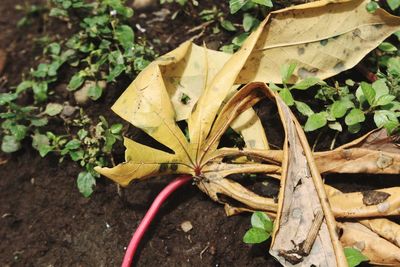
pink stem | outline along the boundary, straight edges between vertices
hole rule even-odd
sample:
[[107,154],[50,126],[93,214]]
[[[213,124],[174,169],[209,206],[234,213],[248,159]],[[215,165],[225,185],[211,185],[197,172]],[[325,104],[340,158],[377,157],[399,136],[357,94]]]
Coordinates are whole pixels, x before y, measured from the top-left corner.
[[133,258],[137,248],[144,234],[157,213],[159,209],[164,202],[168,197],[169,195],[192,179],[192,176],[186,175],[182,175],[175,179],[162,190],[155,199],[144,217],[140,223],[133,236],[126,251],[122,264],[122,267],[130,267],[132,263]]

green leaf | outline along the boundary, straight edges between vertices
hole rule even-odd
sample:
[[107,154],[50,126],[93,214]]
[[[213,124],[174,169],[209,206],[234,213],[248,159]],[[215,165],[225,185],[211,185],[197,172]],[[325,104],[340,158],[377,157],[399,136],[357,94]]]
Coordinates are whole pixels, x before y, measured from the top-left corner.
[[236,31],[236,28],[231,21],[225,19],[220,22],[220,23],[223,28],[228,31]]
[[292,86],[291,85],[291,89],[305,90],[317,84],[324,85],[326,85],[326,83],[318,78],[314,77],[309,77],[307,78],[306,78],[297,83]]
[[249,35],[248,33],[243,33],[237,36],[232,39],[232,43],[237,46],[241,47]]
[[271,90],[276,91],[280,91],[282,88],[271,82],[272,83],[268,83],[270,84],[268,85]]
[[400,7],[400,0],[387,0],[387,2],[389,6],[393,11]]
[[354,81],[350,79],[346,79],[345,84],[352,87],[353,85],[354,87],[355,83]]
[[349,267],[354,267],[365,261],[369,261],[369,259],[365,256],[358,250],[354,248],[349,247],[345,247],[347,248],[344,248],[344,253],[346,257],[347,261]]
[[293,63],[289,64],[285,64],[281,67],[281,71],[282,81],[283,83],[287,83],[290,79],[293,74],[294,71],[296,67],[296,63]]
[[339,101],[335,101],[331,106],[331,114],[336,118],[342,118],[346,113],[348,109],[352,107],[353,106],[350,106],[348,102],[351,102],[351,104],[354,104],[350,101],[341,100]]
[[111,82],[115,80],[115,78],[116,78],[125,70],[125,66],[124,64],[120,64],[118,65],[117,65],[113,68],[111,70],[107,78],[107,82]]
[[105,0],[104,2],[110,6],[112,8],[119,14],[127,18],[129,18],[133,16],[133,10],[130,8],[124,6],[121,2],[121,0]]
[[47,118],[33,118],[35,119],[31,119],[31,125],[38,127],[41,127],[47,125],[48,121]]
[[397,122],[389,121],[391,122],[387,122],[384,126],[386,130],[387,130],[389,134],[392,134],[400,128],[400,124]]
[[16,90],[17,93],[20,93],[30,88],[32,88],[33,84],[33,82],[29,80],[21,82],[17,87]]
[[49,65],[48,71],[47,75],[52,77],[57,75],[57,72],[61,65],[61,62],[59,61],[54,61],[50,64]]
[[38,66],[37,70],[34,71],[33,70],[32,75],[37,78],[42,78],[46,77],[48,70],[48,64],[42,63],[41,62]]
[[341,124],[338,122],[332,122],[334,123],[329,123],[328,126],[330,129],[335,130],[339,132],[342,132],[343,129]]
[[3,152],[7,153],[11,153],[17,151],[21,148],[21,144],[20,143],[16,138],[17,137],[13,136],[5,135],[2,140],[1,149]]
[[378,98],[376,102],[376,105],[379,106],[383,106],[389,104],[394,100],[396,99],[396,96],[391,95],[387,94],[388,95],[383,95]]
[[357,124],[351,125],[348,126],[348,130],[349,132],[354,134],[359,132],[361,129],[361,124],[359,123],[355,123]]
[[393,34],[397,37],[398,41],[400,41],[400,31],[398,31]]
[[349,126],[357,124],[361,122],[365,121],[365,116],[362,110],[355,108],[353,108],[345,118],[345,121],[346,125],[350,125]]
[[71,150],[76,149],[80,147],[81,143],[80,141],[76,139],[73,139],[69,141],[65,146],[65,148],[68,148],[66,149]]
[[379,79],[372,83],[373,90],[374,89],[376,93],[375,99],[376,98],[378,98],[383,95],[389,94],[389,89],[387,85],[385,80],[383,79]]
[[374,121],[377,126],[377,127],[381,127],[385,125],[386,123],[390,122],[394,122],[398,123],[398,119],[395,112],[387,110],[378,110],[374,112]]
[[387,69],[389,73],[395,76],[400,77],[400,57],[392,57],[388,60],[387,65]]
[[288,90],[290,89],[284,88],[281,90],[280,90],[279,94],[282,99],[288,106],[292,106],[294,104],[294,100],[292,95],[290,91]]
[[111,133],[112,132],[106,131],[104,136],[105,138],[105,145],[104,143],[103,151],[107,153],[111,152],[113,146],[116,141],[116,137]]
[[134,38],[134,33],[131,27],[127,25],[119,25],[115,30],[115,37],[124,49],[127,51],[131,50],[133,48]]
[[397,51],[397,47],[392,44],[388,42],[384,42],[382,43],[377,47],[381,50],[385,52],[395,52]]
[[79,173],[77,181],[77,185],[80,192],[84,197],[88,197],[92,194],[93,190],[93,186],[97,185],[96,184],[96,181],[94,176],[89,172],[84,171]]
[[257,211],[253,213],[251,217],[251,224],[253,228],[258,228],[262,229],[268,233],[271,233],[273,229],[273,223],[272,221],[267,214],[266,214],[263,212]]
[[297,110],[302,114],[305,116],[310,116],[315,113],[313,111],[306,103],[299,101],[295,101],[295,105]]
[[91,99],[95,101],[99,99],[102,96],[103,90],[97,83],[95,85],[91,86],[88,90],[88,95]]
[[32,147],[39,151],[40,156],[43,157],[47,155],[51,150],[52,152],[52,147],[50,146],[50,142],[48,137],[45,135],[44,135],[37,132],[32,136]]
[[252,0],[253,3],[259,4],[264,6],[271,7],[269,8],[273,7],[273,2],[270,0]]
[[88,135],[88,131],[84,129],[80,129],[77,133],[77,135],[80,141],[81,140],[82,140]]
[[327,123],[326,114],[322,112],[318,113],[316,113],[309,116],[304,127],[304,131],[308,132],[313,131],[322,127],[326,125]]
[[66,9],[70,8],[72,4],[73,3],[69,0],[63,0],[62,3],[63,8]]
[[18,124],[16,125],[11,125],[9,129],[11,133],[16,139],[16,140],[20,141],[24,139],[27,133],[28,128],[27,127],[23,125],[18,125]]
[[84,151],[83,150],[80,150],[76,151],[70,151],[69,154],[71,158],[73,161],[77,161],[83,159],[84,153]]
[[111,133],[115,134],[119,134],[121,131],[123,127],[124,126],[120,123],[116,123],[118,124],[113,124],[110,129]]
[[240,10],[245,4],[249,2],[249,0],[231,0],[229,1],[230,13],[233,14],[234,14]]
[[68,17],[68,12],[65,10],[58,8],[52,8],[50,11],[49,16],[54,17]]
[[356,93],[355,94],[358,101],[361,105],[366,101],[366,99],[361,88],[361,86],[360,86],[356,89]]
[[243,242],[247,244],[254,244],[261,243],[265,241],[270,237],[270,233],[266,232],[265,230],[260,228],[256,228],[252,227],[246,232],[243,238]]
[[259,25],[260,21],[248,13],[245,13],[243,17],[243,21],[242,23],[244,31],[248,32],[249,31],[255,28]]
[[42,102],[46,100],[47,100],[47,96],[48,84],[47,82],[41,82],[37,83],[34,83],[32,88],[34,93],[34,97],[37,101]]
[[49,44],[47,47],[48,51],[53,55],[59,55],[61,51],[61,47],[60,44],[54,42],[54,43]]
[[54,116],[58,114],[63,110],[63,106],[61,104],[55,103],[48,103],[44,112],[50,116]]
[[233,54],[238,47],[236,45],[232,44],[228,45],[225,45],[220,48],[221,51],[225,53],[232,54]]
[[361,85],[361,87],[363,94],[368,102],[371,107],[374,103],[376,93],[371,84],[364,82],[362,82]]
[[373,1],[369,2],[366,6],[366,8],[369,13],[373,13],[379,8],[379,4],[377,3],[378,2]]
[[388,121],[389,123],[389,120],[385,114],[379,111],[376,111],[373,118],[375,123],[378,128],[384,126]]
[[71,91],[74,91],[80,87],[81,87],[85,80],[84,77],[81,72],[77,72],[79,73],[74,74],[69,82],[67,89]]
[[4,105],[5,103],[9,103],[14,100],[18,98],[18,94],[16,93],[1,93],[0,96],[0,105]]

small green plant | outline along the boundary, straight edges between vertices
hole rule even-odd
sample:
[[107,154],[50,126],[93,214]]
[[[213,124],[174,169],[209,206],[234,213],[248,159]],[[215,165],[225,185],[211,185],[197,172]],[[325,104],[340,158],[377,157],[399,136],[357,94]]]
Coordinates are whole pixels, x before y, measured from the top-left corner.
[[252,214],[251,219],[251,223],[252,227],[246,232],[243,238],[243,242],[248,244],[252,244],[261,243],[265,241],[270,237],[273,230],[273,223],[271,219],[263,212],[261,212],[257,211]]
[[81,112],[80,118],[76,119],[69,123],[69,127],[79,129],[76,134],[70,135],[58,135],[49,131],[45,134],[41,134],[37,131],[32,137],[32,145],[40,154],[43,157],[52,152],[60,156],[60,163],[68,156],[73,161],[77,163],[86,170],[79,173],[77,183],[79,191],[86,197],[90,196],[93,191],[93,187],[96,183],[94,179],[100,176],[94,169],[95,166],[104,166],[113,161],[111,152],[113,146],[117,140],[122,140],[121,133],[123,127],[120,123],[110,125],[104,117],[100,116],[100,121],[94,127],[92,120]]
[[1,149],[3,152],[10,153],[17,151],[21,148],[21,141],[27,137],[32,129],[36,129],[44,126],[49,122],[43,113],[39,113],[37,107],[33,106],[21,106],[13,102],[19,95],[15,93],[4,93],[0,95],[0,106],[3,106],[4,111],[0,113],[0,118],[2,119],[1,128],[2,138]]
[[268,10],[273,7],[272,1],[263,1],[249,0],[245,1],[231,0],[229,1],[230,11],[231,14],[238,14],[238,11],[242,11],[239,16],[242,16],[242,20],[241,27],[244,31],[239,31],[237,27],[230,20],[226,19],[221,19],[221,26],[226,30],[232,32],[236,32],[236,36],[232,39],[231,44],[226,45],[221,47],[221,51],[228,53],[232,53],[238,50],[243,44],[252,31],[256,29],[260,23],[260,19],[264,17]]
[[20,11],[24,13],[24,15],[17,23],[17,27],[22,27],[27,26],[31,24],[33,19],[35,16],[39,16],[47,11],[47,7],[40,5],[23,3],[25,4],[21,5],[19,4],[15,6],[15,10]]
[[[387,65],[387,76],[380,72],[380,78],[372,83],[365,82],[357,83],[351,80],[347,80],[345,85],[340,86],[337,82],[333,87],[329,85],[325,82],[313,77],[308,77],[293,85],[287,85],[296,67],[296,64],[289,64],[282,67],[282,88],[274,84],[270,84],[271,89],[278,91],[280,95],[287,105],[295,107],[299,113],[300,113],[308,118],[304,126],[304,130],[310,132],[326,126],[334,130],[341,132],[345,124],[349,132],[356,133],[360,130],[363,123],[368,119],[372,118],[377,127],[385,127],[389,133],[395,132],[400,126],[398,117],[400,116],[399,85],[400,58],[394,57],[388,60]],[[314,101],[307,101],[320,111],[315,113],[308,103],[296,100],[293,94],[296,90],[308,90],[314,94]]]
[[95,100],[101,97],[103,88],[100,81],[113,82],[122,74],[126,74],[131,78],[139,71],[143,70],[148,64],[150,60],[154,58],[155,54],[144,42],[136,38],[133,30],[127,23],[128,19],[133,15],[133,10],[123,5],[124,1],[120,0],[108,0],[88,4],[82,0],[65,1],[61,0],[53,0],[56,7],[50,10],[50,16],[56,17],[66,20],[74,13],[84,12],[87,14],[80,23],[80,31],[67,40],[66,45],[67,49],[73,51],[74,59],[69,64],[79,70],[72,76],[68,85],[68,89],[72,91],[79,89],[87,81],[93,81],[89,89],[88,96]]
[[256,7],[267,8],[272,8],[274,3],[270,0],[229,0],[229,5],[231,14],[235,14],[236,13],[240,10],[245,11],[256,8]]
[[344,251],[347,261],[349,267],[353,267],[357,266],[363,262],[370,260],[365,256],[357,249],[349,247],[345,247],[344,250]]

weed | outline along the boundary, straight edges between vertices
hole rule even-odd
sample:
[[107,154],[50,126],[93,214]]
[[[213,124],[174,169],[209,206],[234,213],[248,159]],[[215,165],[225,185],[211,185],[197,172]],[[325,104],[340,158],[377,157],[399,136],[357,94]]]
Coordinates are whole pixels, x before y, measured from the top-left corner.
[[[346,81],[346,85],[340,85],[337,83],[332,87],[322,80],[312,77],[308,77],[293,85],[288,85],[287,82],[291,77],[296,66],[295,64],[289,64],[282,67],[282,88],[274,84],[270,84],[271,89],[278,91],[281,97],[287,105],[295,107],[299,113],[308,118],[304,126],[304,130],[310,132],[326,126],[334,130],[341,132],[345,124],[349,132],[354,133],[359,132],[363,124],[368,118],[372,118],[377,127],[385,127],[389,133],[393,133],[400,126],[398,118],[400,115],[400,106],[398,90],[399,86],[398,80],[400,68],[400,58],[394,57],[388,60],[387,69],[386,74],[379,72],[379,79],[372,83],[365,82],[357,83],[351,80]],[[314,100],[307,101],[316,109],[321,110],[316,112],[306,103],[295,99],[293,93],[300,90],[301,91],[309,90],[314,96]]]
[[257,211],[259,212],[254,212],[251,217],[251,223],[252,227],[246,232],[243,238],[243,242],[247,243],[248,244],[252,244],[261,243],[265,241],[270,237],[273,230],[273,221],[263,212],[261,212]]
[[365,256],[357,249],[349,247],[345,247],[344,250],[344,251],[347,261],[349,267],[354,267],[362,263],[363,262],[368,261],[368,258]]
[[105,166],[109,160],[113,162],[111,151],[113,146],[117,140],[122,140],[121,134],[122,128],[122,124],[117,124],[109,125],[105,118],[100,115],[100,121],[94,126],[92,120],[81,111],[80,118],[76,119],[69,123],[68,127],[78,129],[76,134],[64,135],[58,135],[47,130],[46,134],[41,134],[37,131],[32,137],[32,145],[39,153],[43,157],[52,152],[60,156],[60,163],[68,156],[71,160],[79,163],[85,170],[79,173],[77,182],[78,188],[83,195],[87,198],[93,191],[93,187],[96,183],[94,178],[99,177],[98,173],[94,171],[94,166]]

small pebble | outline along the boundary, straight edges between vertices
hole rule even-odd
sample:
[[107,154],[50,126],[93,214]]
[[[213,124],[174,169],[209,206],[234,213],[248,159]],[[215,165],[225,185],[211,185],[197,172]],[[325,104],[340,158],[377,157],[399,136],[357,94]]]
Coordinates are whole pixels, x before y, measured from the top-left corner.
[[193,226],[190,221],[185,221],[181,224],[181,228],[185,233],[188,232],[193,229]]

